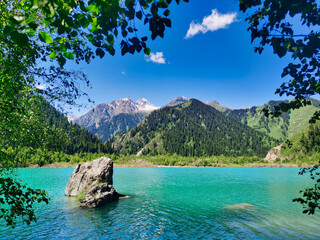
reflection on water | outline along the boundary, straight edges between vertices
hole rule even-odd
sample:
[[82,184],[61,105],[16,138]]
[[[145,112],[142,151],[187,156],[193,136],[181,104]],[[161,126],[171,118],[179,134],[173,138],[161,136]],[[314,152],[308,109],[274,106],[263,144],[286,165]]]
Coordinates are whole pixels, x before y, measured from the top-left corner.
[[76,198],[68,198],[64,196],[64,189],[73,169],[27,169],[19,170],[19,174],[29,185],[45,189],[50,193],[51,201],[49,205],[42,204],[35,206],[40,221],[30,226],[18,226],[15,230],[5,227],[0,227],[0,239],[156,239],[320,239],[319,216],[306,216],[301,214],[301,206],[296,203],[292,203],[292,199],[297,196],[299,190],[310,183],[308,179],[297,175],[299,169],[252,168],[121,168],[114,170],[114,181],[116,190],[121,193],[132,196],[109,204],[99,209],[80,209]]

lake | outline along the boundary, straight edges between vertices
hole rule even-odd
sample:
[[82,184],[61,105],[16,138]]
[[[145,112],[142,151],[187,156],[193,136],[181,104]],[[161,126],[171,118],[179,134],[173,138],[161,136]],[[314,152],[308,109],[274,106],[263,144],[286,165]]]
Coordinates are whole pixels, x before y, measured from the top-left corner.
[[[7,239],[320,239],[320,214],[313,216],[303,215],[300,204],[292,202],[292,199],[299,196],[299,190],[312,183],[308,178],[298,175],[299,168],[114,168],[114,187],[119,193],[133,196],[110,204],[98,209],[82,209],[78,208],[76,199],[64,197],[64,190],[73,169],[19,169],[18,174],[30,186],[46,189],[51,197],[50,204],[36,204],[38,222],[29,226],[19,224],[15,229],[4,227],[2,221],[0,227],[0,239]],[[240,209],[228,206],[241,203],[246,203],[254,205]]]

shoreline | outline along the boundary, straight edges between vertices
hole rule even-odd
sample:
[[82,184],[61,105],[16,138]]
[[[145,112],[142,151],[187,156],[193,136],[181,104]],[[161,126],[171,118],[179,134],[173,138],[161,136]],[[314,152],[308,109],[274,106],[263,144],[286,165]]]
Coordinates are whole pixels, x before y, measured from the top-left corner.
[[[142,162],[124,163],[120,163],[114,162],[113,166],[115,167],[113,168],[211,168],[222,167],[243,168],[247,167],[266,168],[295,168],[312,167],[312,165],[307,165],[289,164],[285,164],[281,163],[277,164],[272,163],[268,164],[262,163],[253,164],[253,163],[243,165],[229,164],[231,165],[223,164],[219,164],[216,166],[195,166],[191,165],[185,166],[179,166],[161,165],[157,165],[150,162]],[[74,168],[79,164],[84,164],[85,162],[76,163],[74,164],[62,162],[55,162],[55,163],[43,165],[44,166],[40,166],[36,164],[25,167],[18,167],[21,168],[29,168],[27,169],[36,168]]]

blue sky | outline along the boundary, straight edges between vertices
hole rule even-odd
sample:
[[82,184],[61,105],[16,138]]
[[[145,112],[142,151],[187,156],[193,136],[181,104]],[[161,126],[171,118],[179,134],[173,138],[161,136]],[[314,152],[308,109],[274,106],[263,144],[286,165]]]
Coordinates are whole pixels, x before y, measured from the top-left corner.
[[[182,96],[207,101],[214,100],[230,108],[240,108],[261,105],[271,100],[280,99],[278,95],[274,94],[275,90],[282,82],[281,75],[282,69],[290,60],[285,58],[280,59],[272,53],[272,49],[268,48],[260,55],[253,51],[254,44],[250,44],[250,35],[246,30],[248,25],[245,21],[245,15],[239,12],[238,1],[234,0],[217,1],[209,0],[198,1],[192,0],[188,3],[182,2],[179,6],[174,5],[171,9],[172,28],[166,30],[164,39],[158,38],[154,41],[149,40],[149,46],[154,55],[153,60],[159,59],[160,63],[153,62],[142,53],[133,55],[121,56],[119,50],[114,57],[106,55],[103,59],[96,59],[89,64],[82,64],[78,66],[70,65],[84,70],[91,82],[92,89],[82,89],[98,104],[112,101],[119,98],[130,97],[135,101],[139,98],[144,97],[157,106],[161,106],[178,96]],[[88,108],[73,111],[75,115],[81,115],[88,111]],[[141,36],[150,33],[139,26]],[[190,25],[193,21],[193,26],[190,31]],[[189,38],[186,38],[189,29]]]

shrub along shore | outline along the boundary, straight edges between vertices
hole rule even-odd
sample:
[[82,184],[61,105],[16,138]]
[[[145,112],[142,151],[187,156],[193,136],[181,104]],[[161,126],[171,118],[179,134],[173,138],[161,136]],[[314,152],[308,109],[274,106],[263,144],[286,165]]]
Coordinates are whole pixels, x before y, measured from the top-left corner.
[[38,150],[32,151],[20,151],[17,155],[15,151],[6,150],[6,154],[14,159],[15,167],[22,167],[36,168],[40,167],[45,168],[70,168],[74,167],[79,163],[89,162],[102,156],[106,156],[112,159],[115,167],[302,167],[311,166],[317,164],[319,160],[319,154],[315,154],[311,156],[295,156],[294,158],[281,160],[277,159],[271,163],[259,157],[250,157],[242,156],[234,157],[219,155],[221,156],[201,157],[185,157],[174,154],[172,155],[140,156],[130,155],[126,156],[122,155],[97,153],[78,153],[71,155],[66,154],[62,152],[51,152]]
[[63,168],[74,167],[79,163],[89,162],[102,156],[106,156],[112,159],[115,167],[173,167],[177,166],[182,167],[298,167],[311,166],[317,164],[320,158],[320,154],[318,153],[310,156],[302,155],[297,155],[288,159],[277,159],[271,163],[262,158],[241,156],[232,157],[223,155],[206,157],[186,157],[173,154],[150,156],[121,155],[98,153],[76,153],[71,155],[61,152],[44,151],[39,149],[21,149],[18,151],[9,148],[4,151],[12,160],[14,164],[12,167],[31,167]]

